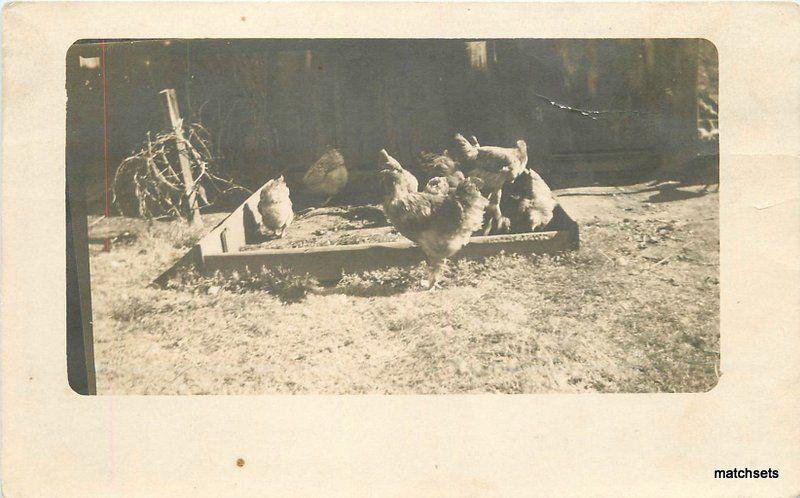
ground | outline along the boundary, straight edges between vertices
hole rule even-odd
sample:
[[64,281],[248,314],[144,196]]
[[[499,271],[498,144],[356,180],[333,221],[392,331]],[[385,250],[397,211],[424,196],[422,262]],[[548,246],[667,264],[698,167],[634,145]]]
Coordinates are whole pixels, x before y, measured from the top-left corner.
[[[90,219],[92,295],[98,392],[102,394],[417,393],[662,392],[701,392],[714,388],[719,377],[719,269],[718,194],[705,192],[699,186],[654,188],[644,185],[584,188],[556,192],[565,208],[581,225],[581,250],[556,257],[520,257],[503,255],[480,262],[462,261],[448,270],[442,289],[429,293],[419,286],[425,269],[391,270],[348,276],[334,288],[315,288],[302,298],[287,299],[285,286],[236,285],[222,279],[199,279],[167,289],[148,288],[148,283],[188,249],[201,234],[175,222],[147,222],[122,218]],[[108,234],[112,236],[110,253],[101,250]]]
[[391,242],[405,240],[387,221],[380,206],[367,204],[359,206],[341,206],[317,208],[305,213],[297,215],[291,225],[282,238],[276,238],[269,233],[264,242],[244,246],[242,250],[291,248],[336,245],[348,245],[366,243]]

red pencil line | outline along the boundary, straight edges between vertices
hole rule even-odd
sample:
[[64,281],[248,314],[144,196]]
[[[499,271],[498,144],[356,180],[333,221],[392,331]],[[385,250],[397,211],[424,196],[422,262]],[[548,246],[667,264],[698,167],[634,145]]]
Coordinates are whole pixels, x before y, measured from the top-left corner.
[[[105,43],[101,41],[101,58],[102,90],[103,105],[102,106],[102,129],[103,151],[104,182],[105,202],[104,216],[108,218],[110,210],[110,202],[108,182],[107,136],[107,108],[106,85],[106,50]],[[106,251],[110,251],[110,233],[106,235],[105,248]]]

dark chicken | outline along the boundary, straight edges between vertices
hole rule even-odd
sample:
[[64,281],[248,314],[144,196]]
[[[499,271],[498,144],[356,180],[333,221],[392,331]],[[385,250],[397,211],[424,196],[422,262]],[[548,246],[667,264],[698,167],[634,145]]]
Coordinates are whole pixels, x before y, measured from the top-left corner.
[[308,169],[302,180],[304,185],[312,195],[324,195],[326,198],[323,205],[327,205],[333,197],[343,189],[347,183],[348,179],[348,171],[343,157],[339,151],[335,149],[329,149]]
[[423,192],[428,193],[444,195],[448,194],[450,192],[451,188],[446,178],[442,177],[434,177],[427,182]]
[[552,220],[554,210],[558,202],[555,196],[539,174],[530,169],[525,169],[514,181],[505,187],[502,199],[502,211],[509,221],[511,230],[518,233],[531,231],[545,227]]
[[484,210],[488,202],[479,191],[480,181],[466,179],[454,189],[449,189],[444,193],[444,183],[438,182],[440,190],[433,192],[418,192],[409,190],[406,176],[402,167],[390,167],[381,171],[381,183],[384,197],[383,206],[386,216],[398,232],[419,246],[425,254],[429,265],[430,278],[427,283],[428,288],[434,288],[438,282],[445,260],[456,253],[467,244],[472,233],[481,227]]
[[465,177],[463,173],[459,170],[459,165],[450,154],[448,150],[444,150],[442,154],[426,152],[421,152],[416,160],[419,168],[428,180],[438,177],[446,178],[451,187],[456,187]]

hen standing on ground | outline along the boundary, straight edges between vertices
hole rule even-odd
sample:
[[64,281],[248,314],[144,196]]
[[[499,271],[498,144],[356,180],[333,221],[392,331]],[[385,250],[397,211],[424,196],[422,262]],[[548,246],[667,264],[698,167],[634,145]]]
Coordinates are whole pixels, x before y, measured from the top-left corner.
[[427,283],[428,288],[434,288],[440,276],[444,261],[467,244],[472,233],[481,227],[484,210],[488,202],[479,191],[480,182],[468,179],[447,194],[409,191],[404,171],[398,162],[399,169],[394,167],[385,169],[381,172],[381,181],[384,197],[383,206],[386,216],[399,233],[418,245],[426,255],[430,270],[430,279]]
[[290,191],[286,184],[283,175],[278,178],[271,180],[264,186],[260,193],[260,199],[257,206],[258,211],[261,215],[263,228],[282,238],[286,230],[293,220],[294,216],[291,199],[289,195]]
[[325,195],[327,197],[323,205],[327,205],[330,201],[332,197],[342,190],[347,183],[348,179],[348,171],[343,157],[339,151],[335,149],[330,149],[321,156],[309,169],[303,177],[303,183],[310,193],[317,195]]
[[522,140],[518,140],[515,148],[507,148],[491,146],[480,146],[476,138],[472,137],[474,143],[471,143],[460,134],[454,136],[456,144],[456,157],[460,162],[462,170],[466,172],[467,176],[479,178],[483,181],[484,186],[483,190],[489,194],[489,205],[487,209],[489,216],[488,222],[484,228],[484,235],[488,235],[492,229],[498,230],[502,228],[503,218],[500,208],[503,187],[506,183],[514,180],[526,167],[528,160],[526,143]]
[[519,233],[532,231],[546,226],[552,220],[554,210],[558,202],[555,196],[539,174],[530,169],[526,169],[511,183],[505,187],[502,199],[502,211],[508,217],[512,231]]

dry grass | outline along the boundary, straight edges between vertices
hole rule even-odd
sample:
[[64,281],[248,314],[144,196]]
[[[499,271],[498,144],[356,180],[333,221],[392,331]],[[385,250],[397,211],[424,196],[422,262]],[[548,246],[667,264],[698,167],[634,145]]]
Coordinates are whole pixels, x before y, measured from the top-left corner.
[[91,258],[98,389],[100,393],[231,394],[236,393],[391,393],[694,392],[712,389],[718,378],[719,320],[717,194],[656,204],[646,203],[649,193],[614,196],[564,196],[565,208],[582,223],[582,250],[558,257],[497,256],[482,262],[464,261],[449,268],[440,291],[426,292],[419,287],[425,268],[397,269],[347,276],[334,288],[319,288],[316,283],[274,271],[230,279],[187,276],[170,290],[147,288],[149,281],[181,255],[199,234],[174,223],[150,223],[122,219],[101,221],[93,231],[125,229],[131,233],[106,254],[93,244]]

